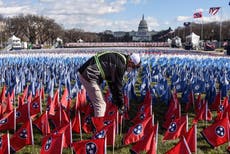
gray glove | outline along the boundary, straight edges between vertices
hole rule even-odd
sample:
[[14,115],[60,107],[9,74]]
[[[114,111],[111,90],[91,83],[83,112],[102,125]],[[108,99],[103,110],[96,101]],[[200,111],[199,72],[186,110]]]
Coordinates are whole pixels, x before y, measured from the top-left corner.
[[120,108],[119,106],[118,112],[119,110],[119,114],[123,115],[125,111],[125,106],[123,104]]

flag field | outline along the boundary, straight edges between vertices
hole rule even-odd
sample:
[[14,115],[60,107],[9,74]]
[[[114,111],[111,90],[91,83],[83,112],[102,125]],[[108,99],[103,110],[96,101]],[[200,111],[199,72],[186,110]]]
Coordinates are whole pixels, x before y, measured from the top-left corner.
[[[93,111],[85,92],[80,83],[76,74],[77,68],[97,51],[90,52],[90,55],[85,51],[76,52],[46,53],[40,53],[37,51],[33,53],[28,52],[4,54],[0,55],[0,63],[1,67],[0,72],[0,128],[2,135],[9,133],[10,140],[14,149],[18,149],[17,153],[22,154],[39,154],[43,149],[43,152],[51,147],[56,150],[62,151],[63,154],[72,154],[75,149],[70,148],[73,142],[79,150],[80,141],[89,140],[103,146],[104,140],[99,142],[98,134],[102,136],[105,134],[111,138],[106,139],[108,144],[106,150],[108,154],[129,154],[131,149],[141,140],[146,144],[145,149],[149,150],[153,145],[159,154],[167,152],[183,139],[185,145],[188,144],[189,148],[192,144],[186,137],[188,130],[194,126],[197,126],[197,133],[196,150],[198,154],[215,153],[227,153],[227,149],[229,145],[229,125],[220,121],[228,120],[230,109],[228,96],[230,96],[230,57],[202,53],[172,50],[173,51],[142,49],[144,50],[133,49],[133,52],[140,52],[142,60],[142,65],[140,70],[131,72],[125,76],[123,89],[126,112],[121,116],[117,114],[117,108],[111,102],[112,97],[105,83],[101,85],[104,93],[107,106],[105,119],[96,121],[103,122],[103,127],[97,124],[92,119]],[[15,119],[10,121],[4,119],[7,114],[11,119],[14,112]],[[210,126],[217,126],[215,135]],[[216,138],[203,137],[213,133]],[[131,49],[122,49],[122,51],[128,53],[132,51]],[[152,135],[148,142],[146,138],[145,134]],[[58,144],[52,147],[51,141],[56,141]],[[214,149],[206,140],[211,141],[215,147]],[[156,134],[151,134],[148,130],[155,131],[156,129]],[[173,130],[178,128],[182,129],[176,133]],[[15,143],[14,140],[20,141],[20,145]],[[175,133],[166,137],[166,133]],[[180,117],[187,118],[181,121]],[[142,149],[136,145],[137,150]],[[115,143],[113,147],[113,139],[115,139]],[[86,145],[82,141],[80,145]],[[167,139],[163,143],[163,138]],[[8,126],[8,122],[12,125]],[[102,130],[106,133],[102,134]],[[135,135],[131,134],[135,131]],[[172,137],[177,139],[169,139]]]
[[[225,144],[217,148],[213,149],[203,138],[199,132],[201,132],[204,128],[212,123],[212,122],[205,123],[204,121],[200,121],[198,124],[197,144],[198,152],[200,154],[213,153],[226,153],[226,149],[228,145],[228,143]],[[26,146],[18,152],[16,153],[23,154],[39,154],[40,152],[42,135],[40,133],[35,127],[33,127],[34,133],[34,146],[28,145],[30,146]],[[166,130],[160,127],[159,129],[158,148],[158,153],[164,153],[171,148],[177,143],[179,139],[164,142],[163,144],[162,141],[164,134]],[[164,114],[167,110],[167,106],[164,104],[159,102],[159,103],[154,106],[153,107],[153,111],[155,116],[155,120],[159,120],[160,126],[163,122],[163,116]],[[130,150],[131,146],[130,144],[126,146],[122,145],[122,138],[123,134],[121,135],[117,135],[116,141],[115,152],[115,153],[130,154],[129,148]],[[137,105],[141,102],[132,101],[131,104],[130,117],[134,117],[136,112]],[[189,114],[189,129],[191,126],[191,122],[195,115],[192,110],[191,110]],[[80,135],[75,133],[73,133],[73,141],[79,141],[80,139]],[[71,150],[70,148],[67,148],[63,149],[63,154],[71,154]],[[132,125],[127,121],[125,121],[125,125],[123,129],[126,130]],[[91,136],[91,134],[83,134],[83,139],[89,139]],[[107,148],[107,152],[108,154],[112,154],[112,148],[111,146]],[[214,115],[216,114],[213,111]]]

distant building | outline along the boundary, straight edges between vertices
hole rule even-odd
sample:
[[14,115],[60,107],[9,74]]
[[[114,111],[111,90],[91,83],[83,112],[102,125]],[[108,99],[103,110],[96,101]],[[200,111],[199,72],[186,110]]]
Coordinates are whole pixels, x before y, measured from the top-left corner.
[[[128,32],[128,33],[129,35],[132,39],[132,41],[139,42],[147,42],[152,41],[152,35],[156,34],[156,32],[154,31],[148,31],[148,26],[146,20],[144,19],[144,15],[143,15],[138,27],[138,31],[134,31]],[[123,31],[117,31],[113,33],[113,36],[116,38],[120,38],[124,37],[127,33],[127,32]]]
[[120,38],[125,36],[127,32],[123,31],[118,31],[114,32],[113,36],[116,38]]
[[134,33],[133,33],[132,37],[133,41],[140,42],[151,41],[152,39],[151,33],[148,31],[148,26],[146,20],[144,19],[144,15],[143,15],[138,27],[138,31]]
[[110,35],[113,35],[113,32],[110,30],[106,30],[105,29],[104,34]]
[[157,32],[152,31],[148,31],[148,26],[146,20],[144,19],[144,15],[143,15],[138,27],[138,31],[136,32],[132,32],[131,37],[132,35],[132,40],[135,41],[141,42],[152,41],[152,35],[153,35]]
[[[147,42],[156,41],[161,40],[159,41],[163,41],[167,40],[162,36],[166,36],[165,32],[166,33],[168,33],[168,30],[159,32],[153,31],[155,30],[149,31],[148,29],[148,25],[145,19],[144,18],[144,14],[141,19],[138,28],[138,30],[136,31],[133,30],[129,32],[121,31],[117,31],[113,32],[109,30],[107,30],[103,33],[107,34],[111,34],[116,38],[118,39],[124,37],[128,34],[131,37],[132,41],[137,42]],[[170,30],[171,32],[171,27]]]

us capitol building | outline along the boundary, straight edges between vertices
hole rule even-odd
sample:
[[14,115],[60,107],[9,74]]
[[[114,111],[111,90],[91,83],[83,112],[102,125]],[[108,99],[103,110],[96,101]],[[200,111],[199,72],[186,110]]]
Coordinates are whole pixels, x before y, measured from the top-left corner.
[[[133,31],[129,32],[128,31],[130,37],[132,37],[132,41],[137,42],[147,42],[152,41],[152,35],[156,34],[156,32],[154,31],[148,31],[148,26],[146,20],[144,19],[144,15],[143,15],[138,27],[138,31]],[[106,31],[105,32],[105,33],[109,33],[113,35],[115,38],[124,37],[127,33],[128,32],[121,31],[112,32],[108,30]]]

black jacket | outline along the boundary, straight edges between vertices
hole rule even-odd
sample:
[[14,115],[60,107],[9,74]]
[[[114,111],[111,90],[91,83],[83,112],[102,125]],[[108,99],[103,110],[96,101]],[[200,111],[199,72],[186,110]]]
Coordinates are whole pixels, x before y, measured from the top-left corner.
[[[129,56],[121,53],[113,52],[104,52],[106,53],[98,57],[99,62],[103,70],[105,75],[105,79],[109,85],[110,90],[112,94],[113,100],[112,100],[114,104],[115,104],[119,107],[121,107],[123,100],[122,90],[123,84],[123,77],[125,73],[127,65],[127,57]],[[99,84],[101,84],[103,80],[103,78],[99,69],[97,65],[94,57],[92,57],[81,66],[78,71],[87,81],[95,81]],[[123,56],[119,55],[122,54]]]

